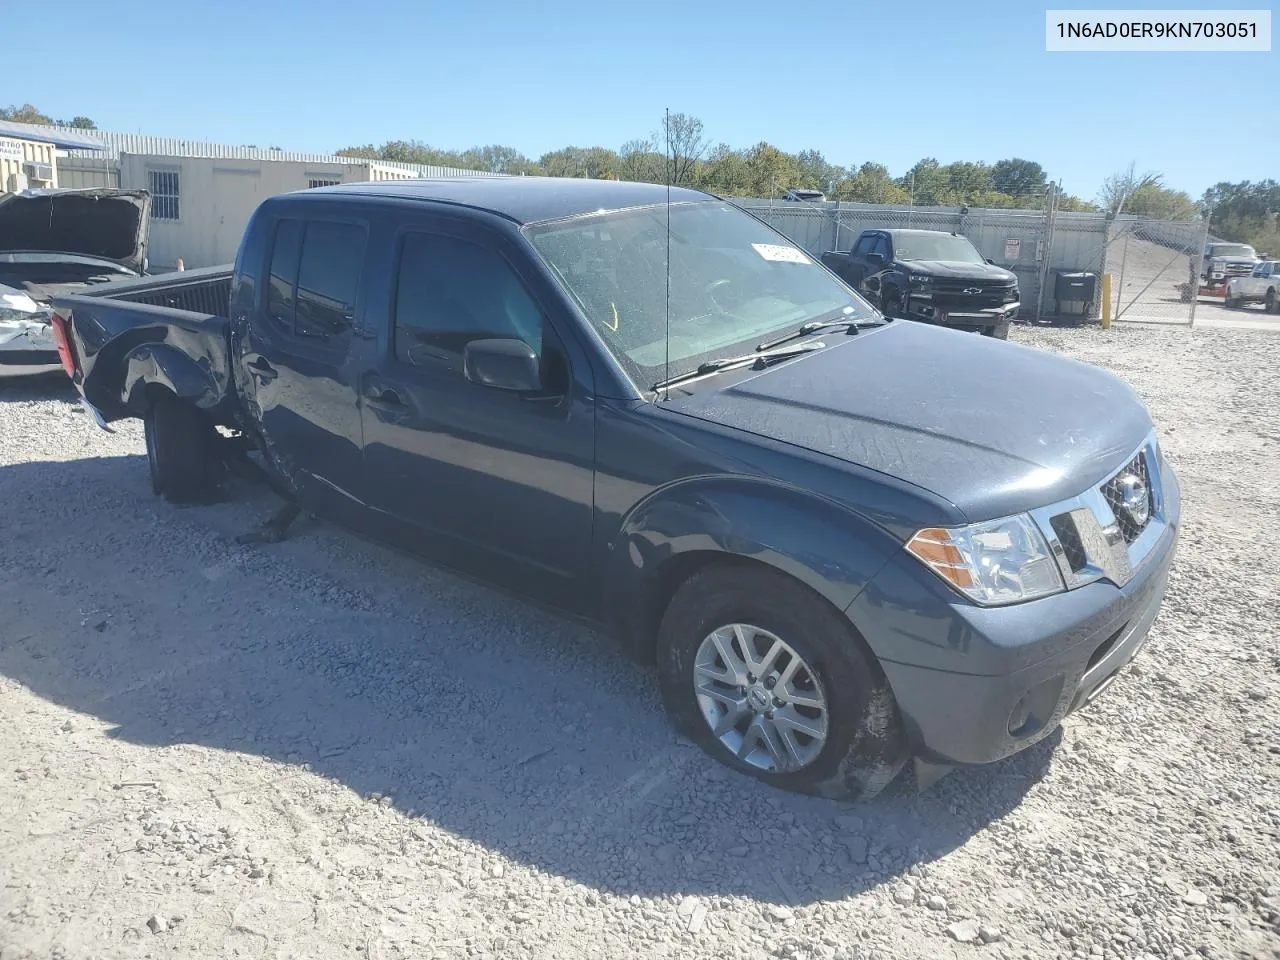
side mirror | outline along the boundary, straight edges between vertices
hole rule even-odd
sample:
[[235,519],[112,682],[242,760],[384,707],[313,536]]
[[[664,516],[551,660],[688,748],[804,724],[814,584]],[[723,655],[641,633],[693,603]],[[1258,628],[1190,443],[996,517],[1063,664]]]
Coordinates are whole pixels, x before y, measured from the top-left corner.
[[994,259],[990,258],[986,258],[985,262],[991,265],[995,265],[995,263]]
[[885,263],[885,259],[884,255],[878,252],[871,252],[866,255],[868,262],[874,266],[883,266]]
[[533,349],[524,341],[516,339],[480,339],[469,342],[464,349],[463,363],[465,377],[472,382],[496,389],[518,392],[533,392],[541,389],[542,385],[539,359]]

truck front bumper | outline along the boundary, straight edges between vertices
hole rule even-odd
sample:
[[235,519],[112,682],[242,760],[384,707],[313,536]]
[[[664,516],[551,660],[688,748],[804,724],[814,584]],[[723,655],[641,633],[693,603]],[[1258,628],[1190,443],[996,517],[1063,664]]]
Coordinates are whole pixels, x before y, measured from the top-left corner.
[[929,300],[911,296],[907,303],[907,314],[910,319],[941,325],[971,327],[988,327],[1015,318],[1021,307],[1020,302],[1014,302],[997,307],[974,309],[936,305]]
[[[1103,580],[1042,599],[1005,607],[979,607],[934,593],[940,602],[925,602],[919,589],[933,593],[934,584],[917,576],[933,577],[907,556],[893,560],[850,607],[849,614],[877,654],[898,703],[915,756],[929,763],[950,765],[992,762],[1024,749],[1052,733],[1066,716],[1099,696],[1143,646],[1164,597],[1179,532],[1179,492],[1171,470],[1165,469],[1168,526],[1140,568],[1122,588]],[[970,662],[982,670],[965,671]]]

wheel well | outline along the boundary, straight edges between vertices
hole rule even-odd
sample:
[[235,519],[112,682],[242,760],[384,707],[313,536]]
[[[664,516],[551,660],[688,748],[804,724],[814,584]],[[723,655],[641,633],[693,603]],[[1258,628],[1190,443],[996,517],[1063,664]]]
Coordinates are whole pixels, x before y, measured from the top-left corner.
[[[634,626],[629,646],[638,660],[651,664],[656,660],[656,642],[661,621],[677,590],[694,575],[713,566],[738,568],[764,571],[792,583],[847,621],[843,611],[808,584],[773,565],[746,557],[714,551],[695,551],[678,555],[665,563],[649,582],[643,604],[641,622]],[[883,676],[878,658],[854,625],[849,623],[850,633],[868,659]]]

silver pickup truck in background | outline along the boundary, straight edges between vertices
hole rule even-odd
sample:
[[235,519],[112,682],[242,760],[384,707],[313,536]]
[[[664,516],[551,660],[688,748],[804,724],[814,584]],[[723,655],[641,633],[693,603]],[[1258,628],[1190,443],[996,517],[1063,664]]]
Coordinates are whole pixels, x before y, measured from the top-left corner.
[[[1200,277],[1200,288],[1206,290],[1215,290],[1225,285],[1230,278],[1250,275],[1254,269],[1261,261],[1253,247],[1244,243],[1224,242],[1214,241],[1205,245]],[[1196,259],[1193,255],[1190,264],[1190,274],[1194,285],[1196,265]]]

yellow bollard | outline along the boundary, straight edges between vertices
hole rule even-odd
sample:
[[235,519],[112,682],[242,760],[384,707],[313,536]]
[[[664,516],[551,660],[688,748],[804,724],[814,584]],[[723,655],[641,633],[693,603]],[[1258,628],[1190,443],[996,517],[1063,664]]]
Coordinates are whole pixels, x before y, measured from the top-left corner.
[[1106,329],[1111,325],[1112,298],[1111,294],[1112,276],[1109,272],[1103,272],[1102,278],[1101,328]]

